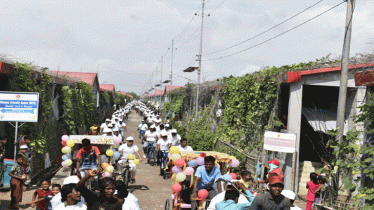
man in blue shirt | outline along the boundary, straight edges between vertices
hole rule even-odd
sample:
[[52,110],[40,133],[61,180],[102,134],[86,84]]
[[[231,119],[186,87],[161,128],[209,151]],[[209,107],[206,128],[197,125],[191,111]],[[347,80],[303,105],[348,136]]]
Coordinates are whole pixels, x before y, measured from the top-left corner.
[[238,203],[239,197],[239,191],[235,190],[228,190],[226,191],[224,200],[216,204],[215,209],[216,207],[216,210],[248,210],[254,198],[253,194],[252,194],[244,184],[239,182],[236,182],[237,187],[243,190],[245,193],[248,199],[248,202],[246,203]]
[[219,168],[215,167],[215,158],[211,156],[207,156],[204,160],[204,165],[201,166],[197,168],[195,175],[195,180],[192,193],[191,196],[191,210],[195,210],[196,208],[196,202],[193,202],[195,201],[197,192],[202,189],[206,189],[209,193],[208,199],[212,199],[213,197],[217,195],[217,193],[213,186],[214,183],[217,182],[217,187],[218,193],[221,193],[221,185],[220,181],[216,181],[221,177],[221,173]]

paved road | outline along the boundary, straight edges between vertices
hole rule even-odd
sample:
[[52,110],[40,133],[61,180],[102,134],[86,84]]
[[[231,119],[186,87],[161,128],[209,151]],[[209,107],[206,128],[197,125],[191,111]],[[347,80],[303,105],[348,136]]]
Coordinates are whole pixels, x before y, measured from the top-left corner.
[[[171,180],[164,180],[159,174],[159,167],[147,165],[145,160],[137,165],[136,183],[129,186],[130,191],[139,199],[140,205],[143,210],[157,210],[164,209],[165,202],[167,198],[170,198],[171,190]],[[142,146],[141,142],[138,136],[137,126],[141,123],[141,117],[134,112],[133,110],[129,116],[129,120],[127,124],[127,128],[128,132],[124,135],[127,137],[131,135],[135,138],[135,143],[139,148],[141,155],[143,155]]]

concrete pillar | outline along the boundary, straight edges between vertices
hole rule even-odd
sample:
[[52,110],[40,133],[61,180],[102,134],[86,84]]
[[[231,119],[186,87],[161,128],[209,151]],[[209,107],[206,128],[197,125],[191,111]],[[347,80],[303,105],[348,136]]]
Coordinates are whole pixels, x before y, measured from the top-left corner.
[[295,188],[295,193],[299,192],[298,191],[299,171],[299,159],[300,143],[301,123],[302,105],[303,85],[300,83],[290,84],[289,108],[288,106],[288,122],[287,127],[288,133],[293,133],[297,135],[296,142],[296,169],[292,169],[292,154],[288,153],[283,168],[285,180],[285,189],[292,190],[292,170],[296,171],[294,183]]

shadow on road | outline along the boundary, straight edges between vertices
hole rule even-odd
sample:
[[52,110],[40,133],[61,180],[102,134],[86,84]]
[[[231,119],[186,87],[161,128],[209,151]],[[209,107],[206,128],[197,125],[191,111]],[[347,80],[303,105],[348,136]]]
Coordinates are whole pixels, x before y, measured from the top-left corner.
[[148,186],[142,185],[129,185],[128,188],[131,193],[137,190],[146,191],[144,190],[149,190]]

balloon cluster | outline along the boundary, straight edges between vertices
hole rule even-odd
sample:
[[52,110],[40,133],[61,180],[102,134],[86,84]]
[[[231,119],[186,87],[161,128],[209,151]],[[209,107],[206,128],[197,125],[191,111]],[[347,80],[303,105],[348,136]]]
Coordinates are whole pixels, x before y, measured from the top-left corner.
[[61,143],[63,146],[63,148],[61,150],[64,155],[62,157],[62,161],[64,161],[60,164],[65,168],[66,168],[72,165],[72,160],[70,158],[70,154],[72,150],[72,147],[74,147],[75,143],[72,139],[71,141],[70,138],[68,135],[64,135],[60,138],[62,139]]

